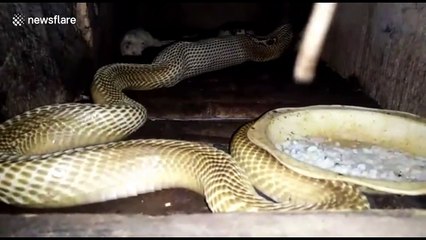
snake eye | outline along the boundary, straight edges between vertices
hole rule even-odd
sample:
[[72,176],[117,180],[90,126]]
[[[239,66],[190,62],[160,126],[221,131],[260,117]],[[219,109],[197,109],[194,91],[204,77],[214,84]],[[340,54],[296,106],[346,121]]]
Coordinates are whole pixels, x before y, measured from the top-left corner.
[[271,45],[275,43],[276,43],[277,39],[275,38],[273,38],[266,41],[267,46],[268,45]]

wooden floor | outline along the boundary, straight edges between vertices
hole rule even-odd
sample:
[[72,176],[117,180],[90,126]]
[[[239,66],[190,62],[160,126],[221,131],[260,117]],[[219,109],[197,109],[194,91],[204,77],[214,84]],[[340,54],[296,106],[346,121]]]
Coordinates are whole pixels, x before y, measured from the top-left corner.
[[[186,80],[171,88],[140,92],[127,92],[129,96],[146,106],[150,118],[146,124],[135,134],[130,138],[164,138],[179,139],[208,142],[221,149],[227,150],[230,139],[235,130],[244,123],[258,117],[263,113],[274,108],[303,106],[323,104],[337,104],[352,105],[378,108],[377,103],[365,96],[355,83],[340,78],[324,66],[320,66],[315,84],[308,86],[295,86],[292,81],[292,64],[295,56],[289,56],[276,61],[267,63],[250,63],[220,71],[206,74]],[[49,212],[88,213],[142,213],[152,215],[164,215],[180,213],[208,213],[209,211],[202,197],[192,192],[180,189],[170,189],[131,198],[72,208],[43,211],[16,208],[0,204],[0,213],[32,213]],[[377,196],[370,196],[371,203],[376,208],[426,208],[426,198],[419,197]]]

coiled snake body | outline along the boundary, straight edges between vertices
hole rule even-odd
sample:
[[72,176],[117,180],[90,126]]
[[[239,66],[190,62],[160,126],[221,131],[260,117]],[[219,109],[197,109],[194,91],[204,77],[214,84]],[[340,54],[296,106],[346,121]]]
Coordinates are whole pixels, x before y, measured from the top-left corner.
[[[182,80],[203,73],[221,69],[248,61],[262,62],[278,58],[289,44],[293,34],[287,24],[263,38],[245,35],[209,39],[197,42],[180,42],[167,47],[150,65],[128,64],[113,64],[102,67],[96,72],[92,88],[93,104],[72,103],[43,106],[24,113],[4,122],[0,127],[0,200],[13,205],[37,208],[49,208],[73,206],[122,198],[170,187],[184,187],[203,194],[212,212],[251,211],[275,211],[329,209],[368,209],[368,201],[355,186],[346,183],[313,179],[296,174],[278,163],[272,156],[249,141],[246,134],[250,123],[242,127],[234,136],[231,145],[231,155],[206,144],[178,140],[156,139],[122,140],[138,129],[146,121],[147,113],[143,106],[122,93],[123,89],[144,90],[173,86]],[[276,201],[272,202],[257,195],[253,185]]]

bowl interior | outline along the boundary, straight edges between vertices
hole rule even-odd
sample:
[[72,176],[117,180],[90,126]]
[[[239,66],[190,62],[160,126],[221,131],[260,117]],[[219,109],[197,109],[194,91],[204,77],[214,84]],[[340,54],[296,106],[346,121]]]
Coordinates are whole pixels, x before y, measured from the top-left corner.
[[426,158],[426,120],[418,116],[402,112],[349,106],[334,105],[328,106],[321,105],[301,108],[284,108],[271,111],[262,116],[253,126],[248,133],[249,139],[272,154],[283,164],[295,171],[310,177],[346,181],[358,184],[380,191],[399,194],[417,195],[426,193],[426,182],[412,181],[395,181],[344,175],[297,160],[279,150],[276,146],[289,139],[295,140],[307,137],[324,138],[336,141],[357,141],[407,153]]

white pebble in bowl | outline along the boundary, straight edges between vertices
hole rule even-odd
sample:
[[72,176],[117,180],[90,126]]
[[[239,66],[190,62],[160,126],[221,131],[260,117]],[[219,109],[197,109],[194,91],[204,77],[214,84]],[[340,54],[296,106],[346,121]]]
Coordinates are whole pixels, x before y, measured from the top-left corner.
[[297,140],[291,139],[276,145],[277,149],[290,156],[294,159],[324,169],[347,175],[375,179],[397,181],[426,181],[426,157],[414,156],[398,151],[383,148],[375,145],[367,146],[363,145],[359,146],[347,146],[338,142],[333,142],[333,144],[325,139],[313,138],[302,138]]

